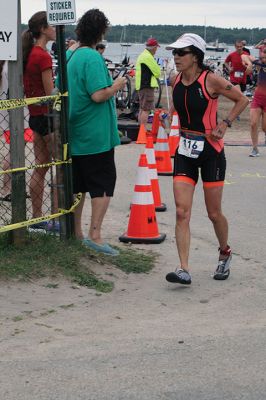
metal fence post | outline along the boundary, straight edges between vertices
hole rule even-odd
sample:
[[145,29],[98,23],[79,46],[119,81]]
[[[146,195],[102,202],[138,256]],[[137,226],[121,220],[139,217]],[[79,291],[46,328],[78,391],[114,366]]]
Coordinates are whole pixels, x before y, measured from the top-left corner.
[[[10,152],[11,168],[21,167],[25,166],[24,130],[24,118],[23,107],[9,111],[10,137]],[[21,99],[24,97],[23,92],[23,77],[22,54],[21,31],[21,17],[20,0],[18,0],[18,18],[17,41],[17,61],[9,61],[8,68],[9,97]],[[12,178],[12,221],[13,223],[27,220],[26,219],[26,202],[25,179],[25,172],[16,172],[11,174]],[[25,239],[26,228],[23,228],[11,231],[11,241],[17,244],[23,243]]]
[[[58,50],[58,63],[59,85],[59,89],[61,93],[67,92],[67,84],[66,61],[65,38],[65,27],[62,25],[56,25],[56,34]],[[72,175],[72,171],[69,164],[64,164],[61,168],[62,174],[62,182],[58,182],[59,200],[59,207],[69,209],[73,202]],[[68,143],[69,139],[68,122],[68,97],[64,95],[61,99],[60,130],[61,146],[61,157],[63,157],[64,152],[63,145]],[[61,238],[67,239],[74,235],[74,219],[73,214],[67,214],[61,217],[62,224],[61,233]],[[67,146],[67,157],[70,158],[69,146]],[[60,204],[63,199],[64,199],[64,204]],[[63,182],[63,190],[61,187]]]

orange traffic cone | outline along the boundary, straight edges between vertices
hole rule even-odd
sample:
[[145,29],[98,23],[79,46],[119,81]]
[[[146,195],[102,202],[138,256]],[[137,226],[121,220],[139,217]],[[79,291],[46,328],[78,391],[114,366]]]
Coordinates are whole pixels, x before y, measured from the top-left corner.
[[145,154],[141,154],[140,156],[138,168],[137,181],[135,186],[133,199],[132,201],[130,215],[127,232],[118,238],[121,242],[144,243],[148,244],[157,243],[161,243],[165,238],[167,234],[159,234],[152,191],[149,175],[149,170],[147,164],[147,158]]
[[172,121],[171,128],[169,136],[169,142],[170,156],[173,157],[175,156],[176,148],[178,147],[180,139],[178,117],[176,112],[174,112]]
[[157,139],[157,141],[154,147],[155,151],[155,156],[157,167],[158,176],[159,175],[164,175],[164,176],[168,175],[168,176],[173,174],[172,164],[171,161],[169,149],[168,138],[163,127],[160,124]]
[[143,124],[141,124],[139,130],[139,131],[137,139],[136,144],[146,144],[146,132],[145,125]]
[[158,109],[156,110],[155,110],[153,118],[152,127],[151,131],[153,138],[153,142],[156,143],[157,136],[159,127],[159,116],[161,111],[162,110]]
[[157,171],[157,167],[156,165],[154,148],[153,143],[153,138],[150,134],[148,137],[147,135],[147,141],[145,149],[145,153],[147,157],[147,161],[150,174],[151,185],[153,194],[155,209],[157,211],[166,211],[167,207],[166,206],[161,200],[160,190]]

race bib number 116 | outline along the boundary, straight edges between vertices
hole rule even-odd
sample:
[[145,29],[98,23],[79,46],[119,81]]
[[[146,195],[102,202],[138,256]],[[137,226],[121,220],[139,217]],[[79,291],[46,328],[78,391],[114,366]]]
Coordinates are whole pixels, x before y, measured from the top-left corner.
[[203,140],[194,140],[189,138],[189,139],[181,136],[178,150],[178,154],[180,154],[190,158],[198,158],[201,152],[203,151],[204,147],[204,138],[201,139]]

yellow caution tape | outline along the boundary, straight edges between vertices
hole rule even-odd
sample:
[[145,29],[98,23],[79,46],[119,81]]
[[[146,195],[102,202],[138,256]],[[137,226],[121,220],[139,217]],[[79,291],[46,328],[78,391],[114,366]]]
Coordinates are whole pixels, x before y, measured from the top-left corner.
[[66,164],[70,164],[72,163],[72,159],[67,159],[69,160],[61,160],[55,161],[45,164],[33,165],[31,164],[30,166],[20,167],[17,168],[0,171],[0,175],[17,172],[27,171],[28,170],[40,168],[45,168],[58,165]]
[[68,96],[68,92],[62,93],[64,94],[59,93],[55,95],[46,96],[20,99],[16,99],[0,100],[0,110],[7,110],[14,109],[31,105],[38,103],[41,104],[45,103],[48,101],[55,100],[55,104],[60,104],[61,100],[60,100],[62,96]]
[[73,204],[68,210],[60,209],[60,211],[56,213],[46,216],[40,217],[17,223],[12,224],[2,227],[0,227],[0,233],[1,233],[25,227],[41,222],[48,221],[48,220],[60,217],[63,215],[73,212],[80,202],[82,197],[82,193],[77,194],[77,195]]
[[63,160],[66,160],[67,159],[68,147],[68,143],[64,143],[63,146]]
[[[62,111],[61,110],[61,93],[58,93],[54,101],[53,105],[53,109],[54,109],[58,112]],[[69,95],[67,94],[69,93],[65,94],[65,95]]]

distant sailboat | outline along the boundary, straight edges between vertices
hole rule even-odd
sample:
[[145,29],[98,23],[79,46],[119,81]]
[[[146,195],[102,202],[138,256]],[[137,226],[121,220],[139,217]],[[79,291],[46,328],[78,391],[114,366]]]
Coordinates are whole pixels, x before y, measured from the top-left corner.
[[120,37],[121,55],[121,63],[127,65],[125,64],[129,64],[128,48],[133,44],[126,42],[126,27],[125,25],[122,29],[121,35]]
[[[228,48],[225,43],[219,43],[218,39],[217,38],[216,41],[211,43],[206,43],[206,50],[208,51],[221,52],[228,51]],[[206,39],[207,35],[206,22],[206,16],[204,19],[204,38],[205,42],[207,42]]]
[[206,46],[206,50],[208,51],[223,52],[228,50],[228,47],[223,43],[219,43],[218,38],[215,42],[211,43],[207,43]]
[[120,45],[123,47],[130,47],[131,45],[131,43],[126,42],[126,27],[125,25],[122,29],[122,30],[120,38]]

